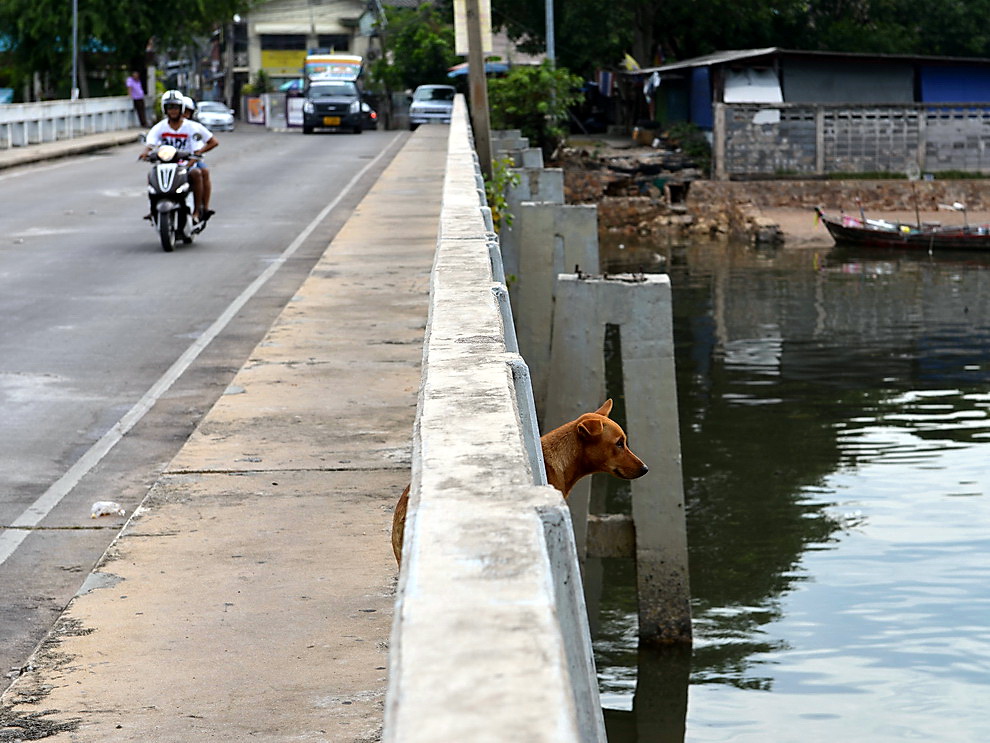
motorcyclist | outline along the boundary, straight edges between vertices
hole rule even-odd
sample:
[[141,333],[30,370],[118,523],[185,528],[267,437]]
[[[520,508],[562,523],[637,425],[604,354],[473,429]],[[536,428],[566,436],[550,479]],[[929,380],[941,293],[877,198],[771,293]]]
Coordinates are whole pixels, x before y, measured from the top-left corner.
[[[146,148],[138,157],[145,160],[154,147],[165,144],[173,145],[178,150],[201,155],[217,147],[219,143],[213,134],[201,124],[183,117],[183,94],[177,90],[168,90],[161,97],[161,107],[166,118],[153,125],[145,137]],[[214,213],[205,213],[203,200],[204,184],[203,171],[198,168],[190,168],[188,172],[193,191],[194,203],[194,210],[200,221],[207,219]]]
[[[202,216],[203,222],[207,220],[215,213],[210,208],[210,204],[212,191],[211,174],[204,157],[190,165],[190,170],[194,169],[200,173],[202,178]],[[199,122],[196,118],[197,106],[196,102],[189,96],[183,96],[183,114],[184,118]]]

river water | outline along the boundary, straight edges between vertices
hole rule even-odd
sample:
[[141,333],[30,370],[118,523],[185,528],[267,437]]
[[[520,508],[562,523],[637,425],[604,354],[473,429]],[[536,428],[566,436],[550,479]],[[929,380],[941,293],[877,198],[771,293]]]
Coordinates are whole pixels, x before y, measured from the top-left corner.
[[[694,628],[693,651],[660,653],[637,649],[634,578],[631,561],[605,560],[601,616],[593,621],[601,693],[610,743],[888,741],[990,742],[990,256],[940,256],[842,251],[829,247],[764,250],[722,243],[685,246],[602,246],[610,271],[649,266],[671,274]],[[610,510],[622,507],[623,487],[610,487]]]

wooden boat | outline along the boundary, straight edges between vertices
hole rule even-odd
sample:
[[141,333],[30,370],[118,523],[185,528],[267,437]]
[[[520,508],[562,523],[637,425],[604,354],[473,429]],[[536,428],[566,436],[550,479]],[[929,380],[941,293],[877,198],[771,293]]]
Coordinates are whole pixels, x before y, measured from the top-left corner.
[[838,217],[827,216],[820,206],[815,211],[837,244],[890,248],[933,250],[990,250],[990,224],[974,225],[944,226],[933,224],[915,224],[859,217],[843,214]]

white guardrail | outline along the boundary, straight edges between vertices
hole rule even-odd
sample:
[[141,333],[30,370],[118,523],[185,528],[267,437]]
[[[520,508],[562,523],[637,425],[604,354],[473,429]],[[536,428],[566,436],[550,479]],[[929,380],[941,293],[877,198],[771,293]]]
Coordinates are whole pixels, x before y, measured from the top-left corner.
[[451,125],[446,174],[424,349],[422,381],[414,430],[411,497],[389,658],[390,667],[383,740],[390,743],[436,743],[440,741],[555,743],[604,743],[605,735],[586,612],[569,511],[559,493],[545,483],[528,373],[515,347],[502,270],[471,139],[463,96],[458,96]]
[[129,96],[50,101],[14,104],[0,104],[0,149],[57,141],[90,134],[123,130],[140,126]]

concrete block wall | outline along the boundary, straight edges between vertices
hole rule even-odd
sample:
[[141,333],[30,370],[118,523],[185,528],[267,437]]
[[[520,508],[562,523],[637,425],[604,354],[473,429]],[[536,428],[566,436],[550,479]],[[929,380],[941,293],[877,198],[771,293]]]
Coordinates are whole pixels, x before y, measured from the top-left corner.
[[525,393],[524,363],[506,344],[506,302],[499,300],[498,267],[476,189],[477,161],[471,144],[464,100],[458,96],[451,125],[448,162],[423,359],[423,375],[414,433],[410,505],[392,636],[383,740],[396,743],[451,741],[604,742],[605,735],[569,511],[557,491],[541,483],[542,460],[533,458],[534,423],[526,421],[532,398]]
[[956,170],[977,173],[990,173],[990,106],[983,104],[899,104],[877,105],[753,104],[719,104],[715,105],[713,144],[715,178],[722,179],[733,177],[815,175],[861,172],[906,172],[910,169],[931,172]]

